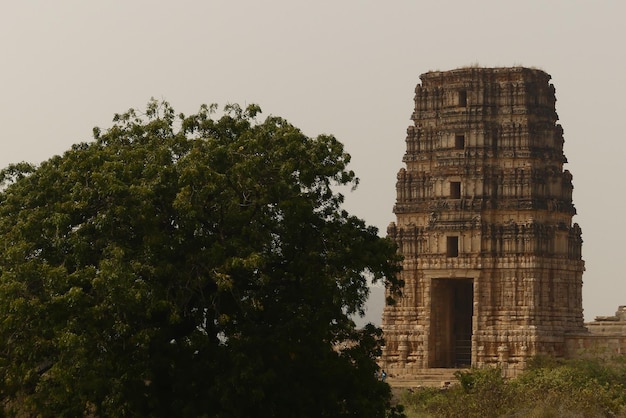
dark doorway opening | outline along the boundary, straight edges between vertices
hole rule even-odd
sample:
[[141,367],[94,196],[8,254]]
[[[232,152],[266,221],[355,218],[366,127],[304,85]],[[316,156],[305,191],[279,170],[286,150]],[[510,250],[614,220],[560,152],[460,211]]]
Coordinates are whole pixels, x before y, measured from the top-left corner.
[[431,318],[429,342],[429,367],[449,368],[466,367],[471,365],[471,351],[473,304],[473,279],[433,279],[431,293]]

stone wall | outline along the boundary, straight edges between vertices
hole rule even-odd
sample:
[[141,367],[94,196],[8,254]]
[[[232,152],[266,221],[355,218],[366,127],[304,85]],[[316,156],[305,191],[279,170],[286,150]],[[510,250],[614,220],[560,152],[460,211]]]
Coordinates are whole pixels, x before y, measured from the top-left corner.
[[625,354],[626,352],[626,306],[620,306],[614,316],[608,316],[596,317],[595,321],[585,324],[587,332],[575,335],[568,335],[566,338],[566,357],[571,358],[586,356],[591,356],[608,357]]

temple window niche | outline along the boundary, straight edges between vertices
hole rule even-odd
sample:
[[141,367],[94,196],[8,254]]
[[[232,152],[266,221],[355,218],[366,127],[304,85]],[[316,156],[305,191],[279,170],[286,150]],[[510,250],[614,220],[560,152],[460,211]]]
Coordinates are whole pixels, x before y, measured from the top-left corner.
[[460,199],[461,197],[461,182],[455,181],[451,181],[450,184],[450,198],[453,199]]
[[463,134],[456,134],[455,137],[454,148],[458,150],[461,150],[465,148],[465,135]]
[[466,107],[467,105],[467,91],[465,90],[460,90],[458,93],[458,101],[457,103],[459,107]]
[[449,257],[458,257],[459,253],[459,237],[457,236],[449,236],[445,238],[447,238],[446,245],[446,256]]

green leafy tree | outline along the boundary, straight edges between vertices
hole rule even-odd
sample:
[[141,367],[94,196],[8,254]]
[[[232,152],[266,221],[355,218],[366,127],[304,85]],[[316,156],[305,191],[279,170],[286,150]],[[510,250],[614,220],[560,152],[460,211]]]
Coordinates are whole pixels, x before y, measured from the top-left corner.
[[336,185],[357,186],[355,174],[346,168],[350,158],[336,138],[324,134],[312,139],[278,116],[258,121],[259,107],[227,106],[221,117],[215,117],[216,106],[204,106],[192,116],[177,115],[167,103],[151,102],[144,113],[133,110],[115,116],[113,126],[105,132],[94,129],[95,141],[75,145],[62,156],[56,156],[36,167],[22,163],[3,170],[0,205],[0,389],[6,414],[24,416],[304,417],[341,416],[379,417],[392,414],[389,386],[375,378],[381,339],[380,329],[370,326],[358,331],[350,317],[363,312],[370,280],[384,280],[391,291],[399,291],[397,256],[392,242],[377,236],[377,230],[341,209],[343,196],[331,188]]

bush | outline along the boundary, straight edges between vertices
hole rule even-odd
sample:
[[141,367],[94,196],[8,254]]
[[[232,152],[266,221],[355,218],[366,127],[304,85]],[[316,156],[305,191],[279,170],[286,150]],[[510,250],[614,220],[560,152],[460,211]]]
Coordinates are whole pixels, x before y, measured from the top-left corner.
[[454,385],[448,389],[421,388],[411,393],[407,391],[402,400],[410,416],[419,417],[457,417],[461,416],[471,418],[495,417],[500,416],[509,410],[512,399],[508,384],[502,376],[501,370],[497,368],[484,368],[454,373],[460,384]]
[[597,417],[612,417],[620,413],[626,405],[626,399],[624,395],[624,369],[614,369],[610,366],[613,360],[589,359],[577,359],[553,364],[547,364],[540,368],[532,367],[510,383],[519,398],[519,408],[523,410],[542,408],[546,410],[554,410],[562,416]]
[[626,417],[626,361],[623,357],[605,360],[597,358],[582,358],[574,360],[556,360],[548,358],[538,357],[529,362],[527,370],[517,378],[509,380],[504,379],[499,368],[472,369],[455,373],[459,383],[448,390],[425,388],[405,393],[401,401],[406,408],[408,417],[480,417],[535,418],[566,417],[579,418],[612,417]]

